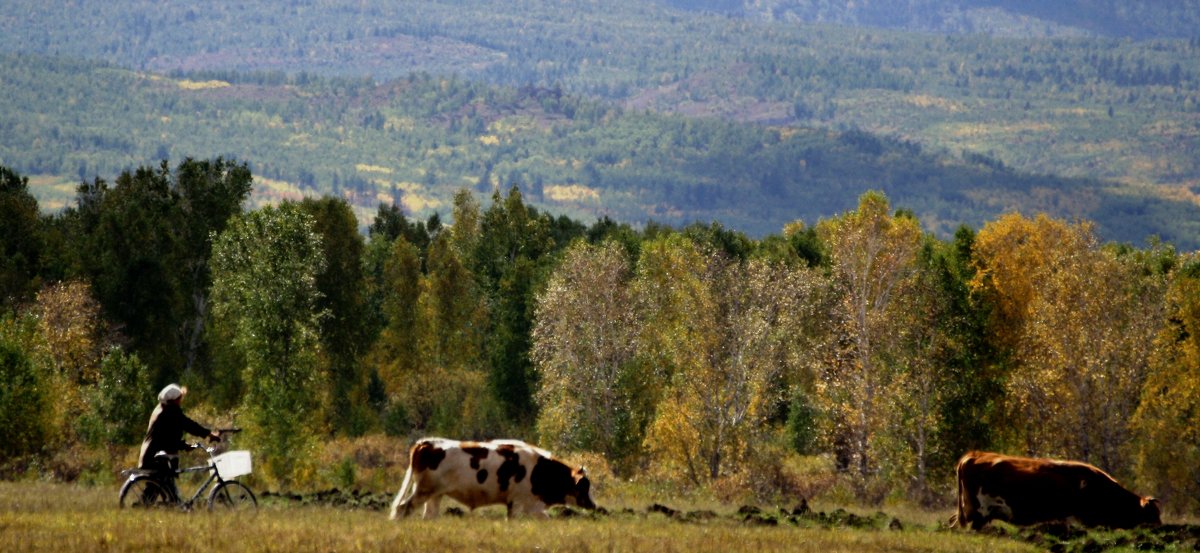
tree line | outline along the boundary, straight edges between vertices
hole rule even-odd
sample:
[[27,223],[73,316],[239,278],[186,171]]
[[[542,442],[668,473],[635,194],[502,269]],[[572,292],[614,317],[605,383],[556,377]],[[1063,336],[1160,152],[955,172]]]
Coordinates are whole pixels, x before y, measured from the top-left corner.
[[315,470],[312,449],[324,438],[384,433],[399,439],[431,434],[469,438],[522,437],[557,450],[597,452],[621,476],[647,475],[691,486],[739,484],[764,494],[789,486],[788,458],[826,458],[864,502],[902,496],[933,504],[948,498],[955,459],[970,448],[1087,460],[1163,499],[1172,510],[1196,510],[1200,365],[1200,259],[1158,242],[1144,248],[1100,242],[1091,223],[1012,213],[942,239],[923,230],[915,216],[876,192],[863,193],[856,208],[809,225],[799,220],[759,240],[714,223],[675,228],[650,223],[638,228],[603,218],[589,225],[531,208],[517,187],[493,191],[487,203],[465,188],[456,193],[449,219],[412,220],[396,205],[380,205],[364,237],[346,200],[327,196],[244,209],[253,178],[245,164],[219,158],[127,170],[114,180],[81,182],[73,207],[42,215],[21,174],[0,168],[0,377],[0,468],[7,475],[50,470],[63,449],[137,444],[156,389],[169,381],[189,384],[199,404],[249,428],[266,473],[286,485]]

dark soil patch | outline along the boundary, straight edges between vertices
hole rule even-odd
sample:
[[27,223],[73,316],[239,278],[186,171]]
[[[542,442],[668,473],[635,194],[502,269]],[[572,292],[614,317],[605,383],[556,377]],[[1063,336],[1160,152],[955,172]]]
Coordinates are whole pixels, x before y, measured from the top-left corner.
[[[703,524],[723,521],[758,526],[789,526],[813,528],[847,528],[882,531],[906,531],[905,524],[898,519],[881,511],[870,515],[862,515],[839,509],[830,512],[814,511],[803,500],[790,509],[781,508],[771,511],[752,505],[743,505],[733,512],[719,513],[709,510],[682,511],[657,502],[640,511],[626,508],[610,512],[602,507],[590,511],[568,506],[555,506],[548,510],[548,515],[555,519],[584,519],[661,517],[683,524]],[[1023,541],[1056,553],[1100,553],[1120,548],[1142,551],[1200,551],[1200,525],[1183,525],[1173,524],[1124,530],[1096,528],[1089,529],[1060,522],[1054,522],[1024,527],[992,523],[979,532],[989,535]],[[383,512],[389,509],[393,496],[389,494],[332,488],[327,490],[306,494],[262,492],[260,502],[290,505],[309,505]],[[467,515],[462,509],[451,507],[446,514],[461,516]],[[943,525],[939,531],[967,532],[965,530],[949,530]]]
[[341,490],[337,488],[332,488],[327,490],[305,494],[266,491],[260,494],[259,499],[265,503],[280,503],[296,505],[308,505],[327,506],[340,508],[378,511],[389,510],[393,495],[384,493],[374,493],[357,490]]
[[1024,541],[1055,553],[1099,553],[1117,549],[1145,551],[1200,551],[1200,525],[1167,525],[1121,530],[1102,528],[1086,528],[1061,522],[1050,522],[1019,528],[1006,525],[990,524],[980,532],[990,535]]

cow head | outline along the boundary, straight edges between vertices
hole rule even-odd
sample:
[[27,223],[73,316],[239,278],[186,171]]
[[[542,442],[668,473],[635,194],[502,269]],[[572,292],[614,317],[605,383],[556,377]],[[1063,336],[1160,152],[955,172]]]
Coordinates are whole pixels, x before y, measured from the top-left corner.
[[571,473],[574,481],[573,489],[568,495],[574,502],[579,507],[591,510],[597,508],[590,496],[590,482],[584,467],[581,467]]
[[1156,498],[1148,497],[1143,497],[1141,500],[1141,507],[1139,524],[1146,524],[1161,525],[1161,515],[1160,502]]

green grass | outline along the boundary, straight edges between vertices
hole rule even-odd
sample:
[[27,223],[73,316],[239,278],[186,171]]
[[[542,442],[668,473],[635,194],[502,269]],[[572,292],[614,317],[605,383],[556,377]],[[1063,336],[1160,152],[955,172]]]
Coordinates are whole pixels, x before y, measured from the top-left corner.
[[971,551],[1037,551],[1032,546],[1011,539],[934,529],[917,523],[906,524],[904,531],[841,528],[797,527],[786,523],[769,527],[742,524],[729,515],[698,524],[677,522],[658,515],[630,514],[591,518],[505,520],[501,511],[490,509],[462,517],[447,516],[431,521],[413,519],[392,523],[383,512],[322,507],[297,507],[269,501],[252,517],[174,512],[124,512],[116,507],[117,486],[88,487],[38,482],[0,483],[0,551],[179,551],[446,551],[458,549],[500,551],[746,551],[781,550],[824,553],[885,551],[932,552]]

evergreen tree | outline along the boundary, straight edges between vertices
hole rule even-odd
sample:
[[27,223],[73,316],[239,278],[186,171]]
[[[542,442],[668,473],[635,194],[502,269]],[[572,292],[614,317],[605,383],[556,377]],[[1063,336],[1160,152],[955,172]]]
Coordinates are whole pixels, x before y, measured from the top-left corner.
[[536,293],[546,254],[551,252],[553,245],[547,220],[525,205],[518,189],[513,187],[503,199],[498,191],[493,195],[491,207],[482,215],[480,237],[476,250],[477,277],[481,279],[491,307],[491,328],[488,347],[490,363],[489,385],[510,420],[523,424],[532,424],[535,414],[533,398],[535,376],[529,354]]
[[28,179],[5,167],[0,166],[0,313],[13,310],[23,302],[28,301],[37,287],[43,247],[37,201],[28,191]]
[[316,309],[328,315],[321,320],[321,347],[323,368],[331,385],[330,421],[335,430],[361,435],[368,423],[365,399],[366,375],[361,372],[360,359],[367,347],[368,330],[366,326],[363,265],[364,239],[358,231],[357,220],[350,206],[344,199],[326,196],[320,199],[304,199],[299,206],[313,219],[315,232],[320,235],[324,256],[323,269],[317,276],[317,286],[320,297]]

